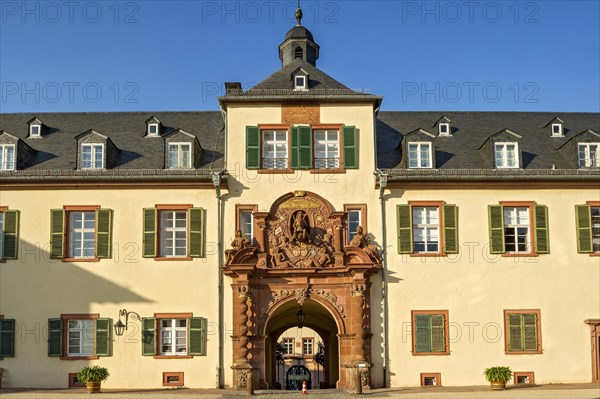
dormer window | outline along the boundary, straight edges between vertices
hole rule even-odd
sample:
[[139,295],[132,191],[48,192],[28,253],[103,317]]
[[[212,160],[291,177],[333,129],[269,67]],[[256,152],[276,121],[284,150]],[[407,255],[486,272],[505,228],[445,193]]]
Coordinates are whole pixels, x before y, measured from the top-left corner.
[[0,145],[0,171],[15,171],[15,145],[11,144]]
[[440,136],[449,136],[450,134],[450,124],[448,123],[439,123],[438,127],[438,131]]
[[177,168],[183,168],[187,169],[191,168],[192,151],[191,150],[191,143],[168,143],[168,168],[174,169]]
[[496,168],[519,168],[518,143],[512,143],[495,143],[495,164]]
[[29,137],[41,137],[41,125],[34,124],[29,126]]
[[578,146],[578,164],[580,168],[596,168],[600,167],[600,143],[579,143]]
[[80,169],[104,169],[104,144],[81,144],[80,163]]
[[558,123],[553,123],[551,126],[552,136],[555,137],[562,137],[563,135],[563,129],[562,124]]
[[300,75],[298,75],[294,77],[294,90],[305,90],[307,89],[306,80],[306,76]]
[[416,143],[408,143],[408,168],[432,168],[432,158],[431,143],[427,142],[420,142]]
[[147,129],[147,135],[150,136],[158,136],[159,128],[159,124],[157,123],[149,123]]

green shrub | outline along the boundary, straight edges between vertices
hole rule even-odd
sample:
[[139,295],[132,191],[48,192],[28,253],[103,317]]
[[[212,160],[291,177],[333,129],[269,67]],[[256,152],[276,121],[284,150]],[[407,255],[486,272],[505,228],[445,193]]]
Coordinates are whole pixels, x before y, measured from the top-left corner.
[[509,381],[512,377],[512,371],[509,367],[505,367],[498,366],[485,369],[484,374],[487,381],[492,382],[505,382]]
[[77,380],[82,383],[95,382],[100,382],[105,380],[109,377],[109,373],[107,368],[102,367],[95,365],[96,366],[87,367],[83,368],[77,375]]

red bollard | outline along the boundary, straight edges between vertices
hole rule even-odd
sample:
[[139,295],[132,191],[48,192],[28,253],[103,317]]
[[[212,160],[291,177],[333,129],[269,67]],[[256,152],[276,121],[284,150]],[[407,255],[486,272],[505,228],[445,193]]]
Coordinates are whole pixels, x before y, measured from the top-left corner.
[[303,380],[302,385],[302,394],[305,395],[307,394],[307,387],[306,380]]

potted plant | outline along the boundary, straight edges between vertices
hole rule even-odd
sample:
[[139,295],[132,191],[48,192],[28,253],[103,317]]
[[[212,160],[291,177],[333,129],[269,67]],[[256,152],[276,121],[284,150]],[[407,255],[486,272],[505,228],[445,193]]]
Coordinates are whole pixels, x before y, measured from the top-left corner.
[[100,393],[101,382],[105,380],[109,377],[109,373],[107,368],[95,365],[93,366],[84,367],[77,375],[77,380],[82,383],[86,384],[86,388],[88,393]]
[[486,380],[490,382],[492,390],[504,390],[506,386],[506,382],[512,378],[512,370],[508,367],[497,366],[485,369],[484,373]]

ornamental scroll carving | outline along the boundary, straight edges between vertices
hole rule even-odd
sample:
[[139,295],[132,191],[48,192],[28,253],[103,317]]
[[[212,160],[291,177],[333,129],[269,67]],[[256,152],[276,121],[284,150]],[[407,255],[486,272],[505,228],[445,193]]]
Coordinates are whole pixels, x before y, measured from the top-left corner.
[[346,318],[344,307],[341,305],[337,304],[337,295],[322,289],[312,289],[302,288],[300,289],[283,289],[277,292],[272,290],[270,299],[266,306],[262,308],[260,317],[264,318],[275,303],[284,298],[291,296],[295,296],[297,302],[302,305],[309,296],[314,295],[322,297],[334,306],[342,318]]

